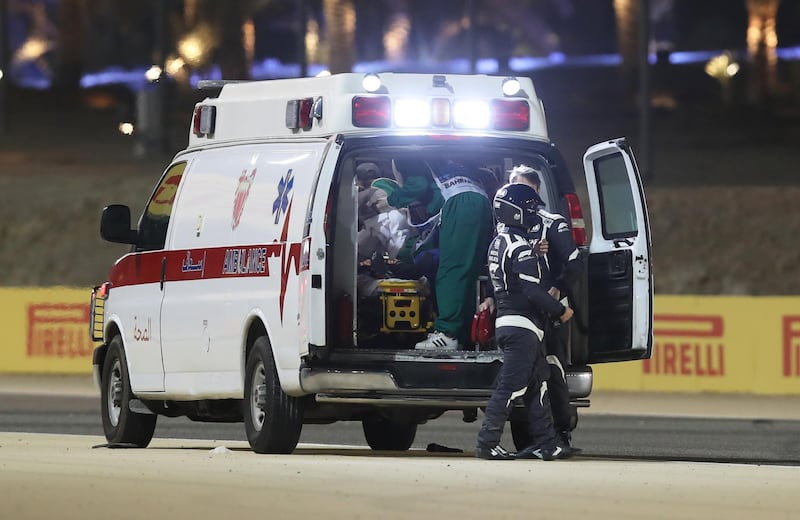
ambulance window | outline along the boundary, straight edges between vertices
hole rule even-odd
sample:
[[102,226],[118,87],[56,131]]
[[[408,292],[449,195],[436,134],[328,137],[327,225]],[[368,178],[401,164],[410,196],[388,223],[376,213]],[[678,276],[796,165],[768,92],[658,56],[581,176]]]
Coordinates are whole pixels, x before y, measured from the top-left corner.
[[600,198],[603,235],[606,239],[632,237],[637,235],[637,221],[633,195],[625,163],[622,155],[618,153],[593,161]]
[[165,173],[147,205],[140,221],[139,226],[137,250],[156,250],[164,248],[167,230],[175,198],[186,164],[182,162],[171,166]]

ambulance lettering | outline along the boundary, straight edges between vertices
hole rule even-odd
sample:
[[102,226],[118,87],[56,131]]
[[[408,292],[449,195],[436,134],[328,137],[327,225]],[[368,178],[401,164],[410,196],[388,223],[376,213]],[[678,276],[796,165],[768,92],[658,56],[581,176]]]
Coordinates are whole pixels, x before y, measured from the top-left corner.
[[724,325],[722,316],[705,316],[660,314],[654,316],[655,325],[654,332],[656,339],[651,358],[643,361],[643,374],[711,377],[721,377],[725,375],[725,346],[723,340]]
[[206,252],[203,253],[203,258],[195,262],[191,255],[191,251],[187,251],[186,256],[181,265],[181,270],[183,273],[192,272],[203,272],[206,258]]
[[800,377],[800,316],[795,315],[793,316],[783,316],[783,377]]
[[133,335],[133,339],[137,342],[149,342],[151,339],[151,332],[152,328],[151,323],[151,318],[147,318],[146,322],[139,323],[137,316],[134,316]]
[[254,247],[252,248],[240,248],[226,249],[225,252],[222,270],[222,275],[257,274],[264,274],[269,275],[268,269],[266,261],[267,255],[267,247]]

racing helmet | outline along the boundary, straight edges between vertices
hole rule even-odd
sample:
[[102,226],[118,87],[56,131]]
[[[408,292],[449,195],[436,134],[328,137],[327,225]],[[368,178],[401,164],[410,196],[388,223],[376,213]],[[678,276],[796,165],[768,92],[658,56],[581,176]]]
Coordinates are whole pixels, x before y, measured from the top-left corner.
[[503,185],[495,195],[493,203],[493,213],[498,222],[507,226],[526,229],[530,229],[540,223],[540,218],[537,213],[538,208],[545,205],[535,189],[525,184],[516,183]]

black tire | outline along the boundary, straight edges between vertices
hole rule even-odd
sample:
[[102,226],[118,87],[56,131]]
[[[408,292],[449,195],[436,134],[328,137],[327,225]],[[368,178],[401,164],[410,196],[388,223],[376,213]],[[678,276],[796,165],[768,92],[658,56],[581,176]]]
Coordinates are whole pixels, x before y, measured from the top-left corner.
[[130,379],[124,350],[120,336],[115,336],[109,344],[102,370],[101,389],[101,403],[102,419],[105,436],[108,442],[112,444],[128,444],[143,448],[147,446],[152,439],[156,426],[157,416],[153,414],[140,414],[132,412],[129,406],[129,402],[133,397],[130,385]]
[[383,418],[363,420],[362,423],[365,439],[372,450],[405,451],[409,449],[413,443],[417,432],[417,423],[395,423]]
[[574,405],[570,405],[570,420],[569,427],[570,431],[576,430],[579,420],[578,408]]
[[[514,409],[510,421],[510,427],[513,441],[515,447],[518,451],[524,449],[532,444],[532,438],[529,429],[528,423],[523,409]],[[578,408],[574,405],[570,405],[570,423],[569,432],[573,431],[577,427],[578,421]]]
[[256,453],[289,454],[294,450],[299,440],[303,422],[303,402],[300,398],[291,397],[284,393],[281,387],[269,342],[265,336],[261,336],[254,343],[247,360],[244,385],[244,420],[247,437],[251,447]]

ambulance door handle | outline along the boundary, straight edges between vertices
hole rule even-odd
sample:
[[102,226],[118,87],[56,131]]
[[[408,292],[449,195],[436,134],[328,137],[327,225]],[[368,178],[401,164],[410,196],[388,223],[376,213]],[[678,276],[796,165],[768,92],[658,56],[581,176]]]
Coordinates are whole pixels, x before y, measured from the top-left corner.
[[167,258],[162,256],[162,260],[160,274],[160,289],[163,290],[165,281],[166,268],[167,262]]

